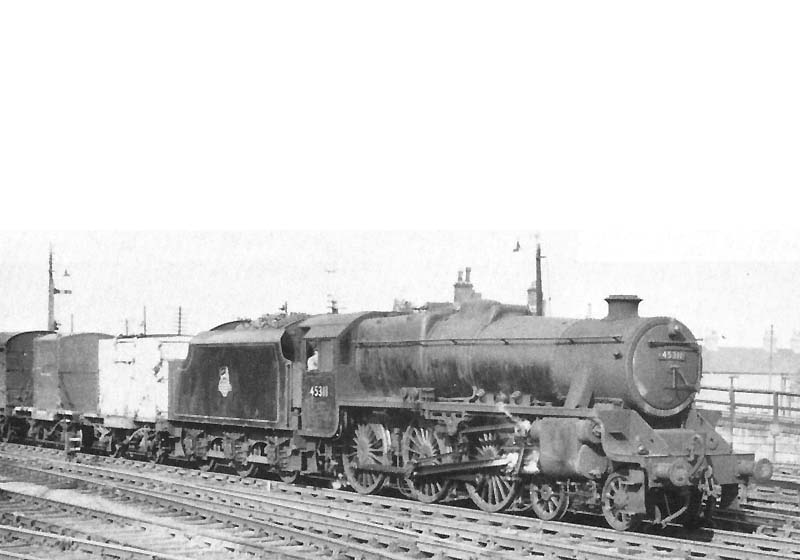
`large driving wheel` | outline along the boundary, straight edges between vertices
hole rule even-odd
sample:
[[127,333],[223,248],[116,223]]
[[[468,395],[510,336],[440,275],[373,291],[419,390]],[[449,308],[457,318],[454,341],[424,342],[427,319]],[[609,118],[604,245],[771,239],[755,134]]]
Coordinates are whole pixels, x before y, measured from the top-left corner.
[[608,476],[603,488],[601,497],[603,514],[608,524],[614,529],[620,531],[626,531],[635,528],[641,521],[641,516],[630,513],[628,507],[629,499],[628,480],[627,476],[619,472],[615,472]]
[[541,519],[548,521],[562,519],[566,513],[569,505],[569,498],[566,490],[563,485],[553,482],[530,483],[530,492],[531,508],[536,515]]
[[[444,437],[435,433],[433,429],[428,427],[411,426],[406,429],[401,443],[403,464],[418,463],[425,465],[438,465],[445,461],[443,457],[451,453],[451,448]],[[409,489],[412,497],[424,503],[436,503],[447,495],[451,487],[451,482],[440,477],[430,476],[428,477],[408,477],[402,483]]]
[[381,424],[371,423],[363,423],[357,425],[352,432],[346,439],[342,457],[345,474],[350,485],[358,492],[362,494],[371,494],[380,490],[386,481],[387,475],[383,473],[359,469],[359,465],[389,465],[390,439],[390,434]]
[[[472,501],[482,510],[491,513],[505,511],[516,500],[521,484],[520,479],[509,472],[509,465],[497,467],[492,467],[477,473],[474,482],[466,482],[466,489]],[[482,434],[471,449],[470,460],[488,460],[502,458],[507,455],[500,443],[498,434]]]

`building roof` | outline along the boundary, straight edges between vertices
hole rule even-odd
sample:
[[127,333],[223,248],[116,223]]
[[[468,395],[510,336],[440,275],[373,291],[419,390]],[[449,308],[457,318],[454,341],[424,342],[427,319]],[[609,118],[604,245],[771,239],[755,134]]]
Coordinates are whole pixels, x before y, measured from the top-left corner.
[[762,348],[734,347],[721,347],[713,351],[704,348],[703,355],[703,368],[705,372],[718,373],[726,372],[735,373],[767,373],[772,372],[778,374],[784,373],[789,374],[795,374],[800,373],[800,354],[796,353],[789,349],[777,349],[773,351],[770,368],[770,352]]

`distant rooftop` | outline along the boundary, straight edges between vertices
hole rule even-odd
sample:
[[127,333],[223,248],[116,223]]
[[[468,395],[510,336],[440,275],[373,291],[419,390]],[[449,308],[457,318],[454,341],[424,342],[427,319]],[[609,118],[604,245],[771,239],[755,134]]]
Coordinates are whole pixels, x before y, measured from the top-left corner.
[[720,347],[715,350],[703,349],[703,370],[709,372],[767,373],[771,371],[776,374],[785,373],[793,374],[800,373],[800,354],[784,348],[774,350],[772,354],[772,365],[770,369],[770,354],[768,350],[762,348],[742,347]]

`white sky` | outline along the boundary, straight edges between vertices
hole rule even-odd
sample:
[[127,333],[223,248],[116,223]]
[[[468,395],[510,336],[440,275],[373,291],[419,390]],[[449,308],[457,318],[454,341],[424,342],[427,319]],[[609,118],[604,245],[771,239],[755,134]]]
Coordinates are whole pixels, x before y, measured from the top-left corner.
[[[472,265],[476,287],[488,297],[522,302],[534,256],[510,253],[508,246],[540,229],[547,254],[554,311],[583,316],[590,301],[597,317],[609,292],[634,292],[645,298],[642,312],[675,314],[699,332],[714,326],[734,342],[760,344],[762,331],[774,322],[780,340],[797,327],[798,206],[794,194],[800,182],[800,5],[795,2],[494,2],[414,0],[400,3],[365,2],[0,2],[0,328],[39,328],[46,315],[46,252],[52,240],[60,264],[74,273],[76,327],[118,331],[125,316],[136,319],[147,304],[151,331],[172,327],[176,305],[186,306],[191,328],[199,330],[226,319],[274,310],[287,298],[294,309],[322,310],[326,294],[334,291],[347,309],[387,308],[398,295],[418,301],[449,299],[457,268]],[[126,230],[93,235],[86,230]]]
[[[274,312],[287,300],[292,311],[324,312],[331,293],[345,310],[390,309],[395,297],[418,303],[451,300],[457,271],[471,265],[474,286],[485,298],[523,304],[534,270],[534,233],[525,231],[309,232],[56,232],[0,232],[0,282],[6,295],[0,299],[3,329],[43,328],[46,323],[48,242],[55,244],[57,274],[70,269],[73,296],[57,296],[59,320],[68,328],[70,312],[75,316],[75,330],[98,330],[115,334],[122,331],[127,317],[132,332],[137,331],[147,305],[149,332],[172,332],[176,326],[177,306],[183,306],[190,331],[204,330],[228,320]],[[541,231],[546,259],[543,276],[553,315],[585,317],[590,303],[593,317],[602,317],[607,307],[603,299],[611,293],[634,293],[643,298],[641,314],[678,316],[701,337],[713,328],[726,337],[725,344],[760,346],[764,331],[774,323],[778,346],[787,346],[792,332],[800,329],[800,292],[796,287],[800,272],[800,234],[789,232],[690,232],[665,239],[662,232],[591,231]],[[517,253],[511,251],[519,238],[523,250]]]

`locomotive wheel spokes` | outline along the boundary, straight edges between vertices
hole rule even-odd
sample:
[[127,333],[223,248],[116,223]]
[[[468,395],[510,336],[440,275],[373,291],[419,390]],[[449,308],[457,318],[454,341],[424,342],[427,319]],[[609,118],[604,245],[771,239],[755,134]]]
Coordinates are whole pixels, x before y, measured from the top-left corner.
[[345,448],[343,452],[343,466],[348,482],[359,494],[370,494],[376,492],[382,487],[386,480],[386,474],[358,469],[358,465],[389,465],[390,434],[381,424],[369,423],[358,424],[345,443]]
[[[206,459],[200,460],[198,462],[198,469],[203,472],[211,472],[215,470],[219,467],[219,460],[215,457],[206,457]],[[223,448],[222,441],[219,439],[215,439],[207,449],[222,452]]]
[[557,483],[541,482],[541,483],[530,483],[530,492],[531,508],[539,518],[548,521],[562,519],[566,513],[569,505],[569,498],[565,488]]
[[[478,507],[484,511],[492,513],[504,511],[515,501],[521,486],[521,481],[504,467],[497,467],[487,472],[481,472],[476,475],[475,482],[466,482],[466,489],[471,499]],[[483,434],[476,443],[470,455],[470,460],[482,460],[502,458],[506,455],[498,444],[495,436],[488,434]]]
[[[409,426],[404,433],[401,443],[403,464],[422,461],[426,465],[437,465],[443,463],[442,456],[450,453],[451,449],[444,438],[436,434],[433,429],[427,427]],[[400,483],[411,490],[411,497],[425,503],[436,503],[448,494],[451,487],[451,482],[445,479],[434,477],[409,477]]]
[[627,477],[619,472],[613,472],[607,479],[603,487],[602,494],[602,512],[608,524],[614,529],[620,531],[626,531],[636,527],[641,521],[640,516],[632,514],[628,511],[627,507],[629,502],[628,483]]

